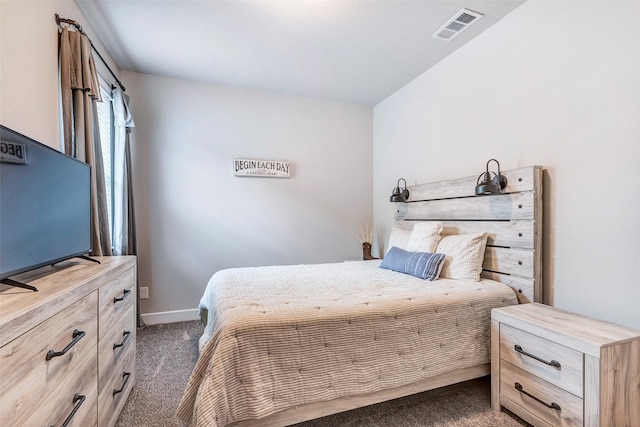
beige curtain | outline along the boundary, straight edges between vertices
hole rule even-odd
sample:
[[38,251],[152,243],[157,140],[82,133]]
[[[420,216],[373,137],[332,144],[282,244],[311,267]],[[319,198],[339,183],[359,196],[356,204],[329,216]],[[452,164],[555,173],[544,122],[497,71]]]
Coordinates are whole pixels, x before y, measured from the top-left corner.
[[65,153],[91,165],[91,179],[92,255],[112,255],[108,218],[103,167],[97,118],[96,102],[101,102],[99,83],[90,43],[86,36],[65,27],[60,33],[59,46],[60,88],[61,92],[64,145]]

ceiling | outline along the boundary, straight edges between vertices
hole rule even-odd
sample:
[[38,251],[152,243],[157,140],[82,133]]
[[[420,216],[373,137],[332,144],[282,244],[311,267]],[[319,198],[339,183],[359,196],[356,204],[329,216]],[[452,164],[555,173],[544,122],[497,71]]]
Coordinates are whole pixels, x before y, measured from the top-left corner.
[[[525,0],[490,0],[486,1],[428,0],[304,0],[292,1],[200,0],[75,0],[86,19],[120,69],[144,73],[236,87],[250,88],[373,106],[386,98],[521,5]],[[464,7],[485,15],[450,42],[429,37]]]

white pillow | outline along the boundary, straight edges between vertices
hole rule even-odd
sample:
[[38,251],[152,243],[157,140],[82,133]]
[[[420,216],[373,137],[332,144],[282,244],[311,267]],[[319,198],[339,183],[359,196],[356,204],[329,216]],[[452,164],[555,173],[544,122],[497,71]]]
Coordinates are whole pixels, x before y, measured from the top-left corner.
[[483,262],[487,238],[485,233],[479,234],[469,234],[453,235],[442,237],[437,248],[437,253],[443,253],[446,255],[444,264],[439,277],[454,279],[479,281]]
[[412,230],[402,228],[394,224],[392,228],[387,248],[385,253],[388,252],[391,247],[395,246],[403,250],[407,250]]
[[408,251],[415,252],[424,252],[435,253],[440,239],[440,233],[442,229],[442,222],[419,222],[415,224],[408,243]]

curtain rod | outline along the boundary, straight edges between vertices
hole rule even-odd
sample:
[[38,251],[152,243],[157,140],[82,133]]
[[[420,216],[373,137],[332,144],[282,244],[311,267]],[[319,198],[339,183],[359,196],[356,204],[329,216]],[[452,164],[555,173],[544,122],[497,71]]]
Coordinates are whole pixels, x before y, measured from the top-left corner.
[[71,19],[61,18],[56,12],[55,16],[56,22],[59,27],[61,23],[66,23],[71,25],[75,27],[77,31],[86,36],[93,50],[98,56],[103,63],[114,78],[119,86],[123,92],[126,90],[124,86],[113,71],[97,49],[96,48],[91,40],[82,28],[80,24],[76,21]]

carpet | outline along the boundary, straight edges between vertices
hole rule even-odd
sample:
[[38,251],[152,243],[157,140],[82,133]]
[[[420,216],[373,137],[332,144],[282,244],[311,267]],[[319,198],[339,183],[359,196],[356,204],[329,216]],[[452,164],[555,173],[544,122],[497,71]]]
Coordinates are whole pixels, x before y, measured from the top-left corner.
[[[183,426],[175,416],[175,412],[198,355],[198,340],[204,328],[199,321],[146,326],[138,331],[137,342],[136,382],[115,427],[156,427]],[[488,376],[445,387],[297,424],[294,427],[420,427],[424,426],[445,427],[517,427],[530,425],[508,412],[497,413],[490,409],[490,380]]]

